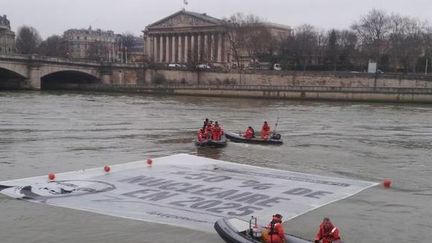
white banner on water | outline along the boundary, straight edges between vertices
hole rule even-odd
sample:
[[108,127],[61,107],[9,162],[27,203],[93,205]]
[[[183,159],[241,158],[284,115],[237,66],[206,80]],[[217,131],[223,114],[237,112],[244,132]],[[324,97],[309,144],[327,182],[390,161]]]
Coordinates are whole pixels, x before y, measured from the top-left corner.
[[133,219],[179,226],[213,233],[213,225],[216,220],[223,217],[235,217],[247,220],[252,216],[257,216],[263,224],[270,220],[273,213],[281,213],[285,220],[292,218],[335,201],[348,197],[376,184],[371,182],[326,177],[271,169],[238,164],[183,154],[153,159],[153,166],[147,166],[146,161],[141,161],[112,166],[110,174],[100,168],[57,174],[56,181],[50,181],[44,176],[0,182],[1,193],[13,197],[46,204]]

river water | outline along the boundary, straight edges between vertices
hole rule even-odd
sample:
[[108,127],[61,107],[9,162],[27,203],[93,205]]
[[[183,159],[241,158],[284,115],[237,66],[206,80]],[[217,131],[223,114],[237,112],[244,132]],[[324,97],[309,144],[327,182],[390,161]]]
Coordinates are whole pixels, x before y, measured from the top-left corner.
[[[0,92],[0,181],[42,175],[52,172],[63,172],[145,159],[181,153],[185,153],[258,166],[315,174],[381,182],[385,178],[392,178],[393,184],[389,190],[379,186],[364,191],[352,197],[326,206],[296,218],[284,224],[286,231],[307,238],[312,239],[323,216],[329,216],[340,229],[346,242],[432,242],[432,105],[317,102],[170,96],[127,95],[123,94],[45,92]],[[223,241],[216,235],[175,227],[124,219],[21,201],[0,195],[0,243],[55,242],[69,243],[76,242],[196,242],[219,243]],[[282,134],[285,143],[281,146],[250,145],[231,143],[224,149],[198,149],[193,146],[192,140],[205,117],[220,121],[226,130],[239,131],[252,124],[257,130],[265,119],[271,124],[278,122],[277,130]]]

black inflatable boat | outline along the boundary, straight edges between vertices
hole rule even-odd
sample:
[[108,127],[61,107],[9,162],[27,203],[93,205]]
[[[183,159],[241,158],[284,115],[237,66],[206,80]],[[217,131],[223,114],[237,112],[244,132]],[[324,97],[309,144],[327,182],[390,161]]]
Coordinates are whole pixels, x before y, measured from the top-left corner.
[[[261,233],[256,231],[252,227],[252,223],[250,222],[235,218],[222,218],[215,222],[214,227],[218,234],[228,243],[263,243]],[[309,243],[312,242],[289,234],[285,234],[285,243]]]
[[227,144],[227,139],[224,133],[221,138],[220,140],[211,140],[213,139],[204,140],[200,142],[196,140],[195,141],[195,145],[198,147],[213,147],[218,148],[225,147]]
[[280,134],[272,134],[271,138],[266,140],[261,138],[259,134],[256,134],[256,137],[249,139],[246,138],[241,135],[242,134],[230,132],[226,132],[226,136],[230,141],[242,143],[260,144],[279,145],[283,144],[283,142]]

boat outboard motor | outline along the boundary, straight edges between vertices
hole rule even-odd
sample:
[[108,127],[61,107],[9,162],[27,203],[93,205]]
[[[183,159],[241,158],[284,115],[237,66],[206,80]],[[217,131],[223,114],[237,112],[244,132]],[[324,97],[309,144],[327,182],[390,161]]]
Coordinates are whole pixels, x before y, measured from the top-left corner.
[[282,139],[281,138],[281,134],[275,133],[274,132],[271,136],[271,139],[278,140]]

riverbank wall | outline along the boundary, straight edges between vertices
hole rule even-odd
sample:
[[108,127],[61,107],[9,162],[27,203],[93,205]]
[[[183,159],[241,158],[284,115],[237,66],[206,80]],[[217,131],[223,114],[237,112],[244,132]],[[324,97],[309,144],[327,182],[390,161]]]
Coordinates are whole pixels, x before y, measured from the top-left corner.
[[204,96],[254,98],[287,99],[314,100],[391,102],[412,103],[432,103],[432,76],[422,75],[376,74],[341,72],[292,72],[262,71],[230,72],[204,72],[177,70],[145,70],[144,79],[140,82],[116,83],[109,85],[92,85],[68,87],[72,89],[117,92],[128,92],[152,94],[185,95]]
[[164,83],[173,84],[206,85],[253,85],[276,86],[301,86],[355,88],[378,88],[382,87],[401,88],[432,88],[432,75],[383,74],[374,74],[346,72],[306,72],[284,71],[253,71],[253,70],[241,72],[213,72],[211,71],[205,72],[174,70],[146,70],[144,76],[146,84],[160,84]]
[[432,89],[402,88],[392,88],[388,87],[374,88],[332,87],[296,86],[280,86],[258,85],[200,85],[178,84],[165,84],[163,85],[67,85],[64,89],[84,91],[117,92],[159,95],[179,95],[194,96],[217,97],[246,98],[281,99],[304,100],[352,101],[373,102],[421,103],[432,103]]

